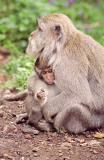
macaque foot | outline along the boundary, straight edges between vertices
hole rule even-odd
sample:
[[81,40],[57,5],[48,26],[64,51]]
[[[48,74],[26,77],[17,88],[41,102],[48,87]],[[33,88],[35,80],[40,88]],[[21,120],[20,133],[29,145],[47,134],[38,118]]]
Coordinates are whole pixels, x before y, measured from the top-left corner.
[[42,121],[41,119],[38,123],[38,126],[39,130],[44,131],[50,132],[48,131],[53,131],[53,127],[52,124],[49,123],[42,119]]
[[65,128],[64,127],[58,128],[55,127],[56,132],[60,134],[62,134],[66,132]]
[[16,115],[16,121],[15,121],[17,124],[26,122],[28,118],[28,117],[27,113],[23,113],[23,114]]

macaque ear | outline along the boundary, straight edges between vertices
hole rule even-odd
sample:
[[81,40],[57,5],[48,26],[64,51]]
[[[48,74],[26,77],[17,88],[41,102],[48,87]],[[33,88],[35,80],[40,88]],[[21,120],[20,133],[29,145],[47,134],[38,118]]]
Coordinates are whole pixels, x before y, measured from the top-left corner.
[[43,29],[45,28],[45,24],[41,19],[41,18],[37,20],[38,22],[38,28],[39,26],[42,30]]
[[59,41],[62,37],[62,30],[60,25],[55,25],[54,28],[54,33],[57,37]]

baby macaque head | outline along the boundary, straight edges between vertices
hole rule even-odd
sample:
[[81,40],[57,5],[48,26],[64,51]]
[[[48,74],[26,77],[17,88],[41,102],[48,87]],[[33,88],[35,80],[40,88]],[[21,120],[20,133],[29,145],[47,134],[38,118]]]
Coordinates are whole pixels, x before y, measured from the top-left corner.
[[54,82],[55,78],[54,73],[51,67],[46,64],[48,63],[42,62],[44,61],[40,58],[42,57],[38,57],[35,63],[34,68],[39,77],[40,78],[44,80],[44,82],[45,82],[50,85],[54,84]]
[[49,67],[51,66],[47,67],[41,70],[41,75],[44,81],[49,85],[50,85],[54,84],[55,76],[54,77],[54,72],[53,72],[51,67]]

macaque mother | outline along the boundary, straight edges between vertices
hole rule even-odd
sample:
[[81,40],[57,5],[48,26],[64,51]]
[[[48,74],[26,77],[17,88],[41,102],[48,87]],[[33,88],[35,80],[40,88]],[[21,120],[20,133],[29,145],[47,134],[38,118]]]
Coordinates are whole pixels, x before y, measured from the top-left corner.
[[51,14],[42,18],[38,22],[38,27],[36,31],[32,32],[29,39],[29,43],[27,49],[27,53],[32,53],[36,57],[41,57],[41,66],[47,64],[51,66],[54,72],[55,76],[55,83],[57,87],[61,90],[61,93],[57,96],[48,101],[43,108],[43,114],[45,118],[48,122],[52,122],[54,117],[54,125],[57,130],[59,130],[64,127],[66,129],[70,132],[79,133],[92,128],[104,127],[104,47],[102,46],[89,36],[76,29],[70,19],[66,16],[62,14]]

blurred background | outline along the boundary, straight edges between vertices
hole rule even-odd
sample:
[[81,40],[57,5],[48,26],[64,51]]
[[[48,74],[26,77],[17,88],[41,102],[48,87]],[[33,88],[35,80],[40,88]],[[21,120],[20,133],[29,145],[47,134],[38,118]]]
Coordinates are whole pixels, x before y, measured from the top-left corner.
[[36,27],[36,22],[38,17],[46,15],[50,13],[63,13],[70,17],[77,28],[92,36],[93,38],[103,45],[104,45],[104,0],[0,0],[0,88],[14,88],[21,89],[26,88],[26,82],[27,78],[31,73],[33,70],[33,66],[34,60],[27,56],[25,52],[25,51],[27,44],[27,40],[29,36],[29,35]]

